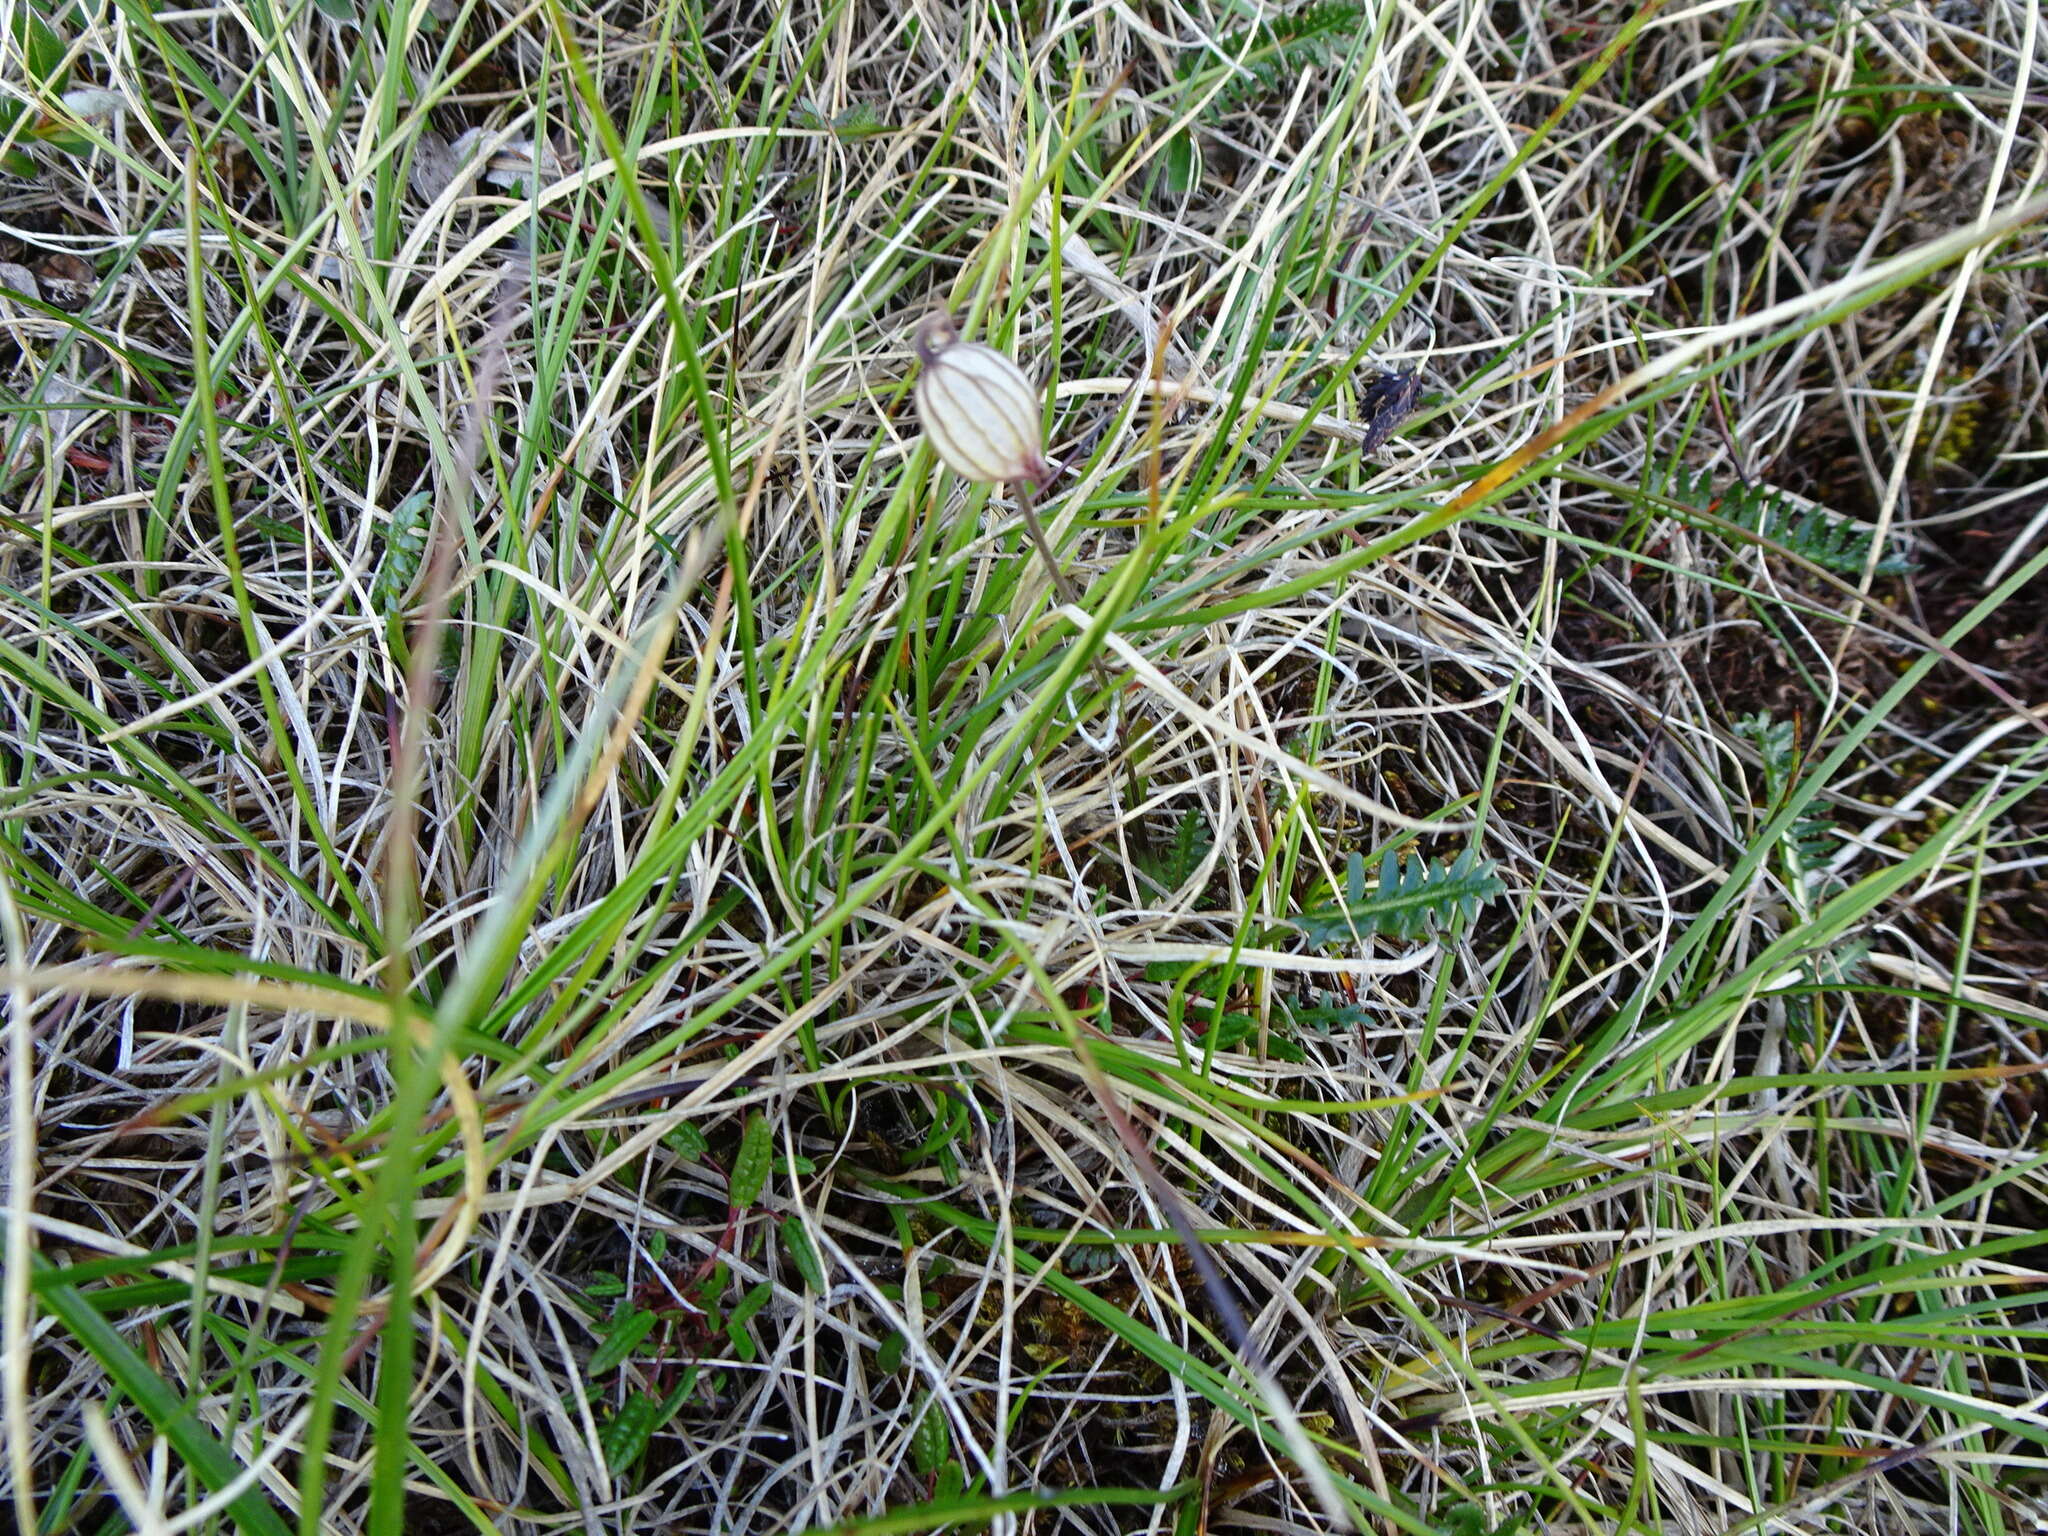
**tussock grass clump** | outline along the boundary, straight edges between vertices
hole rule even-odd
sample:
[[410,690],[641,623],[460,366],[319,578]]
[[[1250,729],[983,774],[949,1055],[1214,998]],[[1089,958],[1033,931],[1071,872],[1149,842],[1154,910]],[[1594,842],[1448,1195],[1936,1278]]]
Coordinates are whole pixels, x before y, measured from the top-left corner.
[[[2041,38],[2026,6],[1562,11],[1532,6],[797,4],[18,0],[0,36],[0,925],[8,987],[0,1493],[21,1531],[348,1533],[886,1529],[2029,1532],[2042,1520],[2048,773]],[[1029,504],[941,467],[912,411],[918,322],[941,309],[1043,386],[1046,479]]]

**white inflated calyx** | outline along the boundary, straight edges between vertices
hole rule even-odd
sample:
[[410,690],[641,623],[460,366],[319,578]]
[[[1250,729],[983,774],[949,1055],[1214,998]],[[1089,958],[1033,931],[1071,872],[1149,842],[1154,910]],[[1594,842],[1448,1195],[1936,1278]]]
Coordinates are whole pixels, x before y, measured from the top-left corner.
[[915,344],[924,369],[915,388],[918,410],[925,432],[942,463],[965,479],[978,482],[1044,482],[1049,472],[1043,456],[1038,393],[1016,363],[987,345],[961,340],[951,317],[937,312],[920,324]]

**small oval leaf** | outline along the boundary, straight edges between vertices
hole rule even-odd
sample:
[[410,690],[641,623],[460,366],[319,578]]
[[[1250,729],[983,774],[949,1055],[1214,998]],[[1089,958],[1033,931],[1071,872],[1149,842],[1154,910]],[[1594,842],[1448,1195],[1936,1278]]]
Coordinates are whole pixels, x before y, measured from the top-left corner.
[[729,1181],[729,1201],[736,1208],[747,1208],[757,1202],[765,1186],[772,1160],[772,1132],[766,1116],[758,1110],[749,1115],[738,1152],[735,1156]]
[[807,1287],[813,1292],[824,1293],[829,1287],[822,1261],[800,1215],[793,1212],[785,1217],[781,1225],[781,1235],[792,1262]]
[[657,1320],[653,1312],[636,1309],[625,1314],[612,1324],[588,1362],[587,1371],[592,1376],[603,1375],[619,1367],[651,1332]]
[[748,1322],[763,1308],[773,1295],[773,1285],[766,1280],[754,1285],[734,1307],[726,1321],[724,1330],[732,1346],[735,1356],[744,1363],[752,1363],[758,1352],[755,1342],[747,1329]]
[[919,1476],[934,1477],[949,1458],[950,1438],[944,1416],[927,1392],[924,1396],[921,1416],[911,1436],[910,1449],[913,1466]]
[[695,1125],[686,1122],[665,1133],[662,1143],[678,1156],[689,1162],[701,1162],[708,1148],[708,1144],[704,1135]]
[[661,1400],[646,1394],[636,1394],[628,1398],[602,1432],[601,1441],[607,1467],[616,1476],[638,1460],[663,1416],[664,1405]]
[[761,1281],[749,1289],[731,1311],[727,1324],[728,1328],[743,1327],[763,1308],[773,1295],[773,1285],[767,1281]]

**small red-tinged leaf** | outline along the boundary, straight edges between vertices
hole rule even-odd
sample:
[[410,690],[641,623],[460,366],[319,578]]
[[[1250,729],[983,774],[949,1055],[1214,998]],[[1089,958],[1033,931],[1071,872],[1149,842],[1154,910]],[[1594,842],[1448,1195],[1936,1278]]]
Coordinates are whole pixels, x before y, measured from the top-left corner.
[[729,1182],[729,1199],[732,1207],[744,1209],[757,1202],[765,1186],[772,1162],[772,1130],[765,1115],[757,1110],[749,1115],[738,1152],[735,1157]]
[[653,1312],[635,1309],[622,1315],[611,1324],[587,1365],[588,1374],[596,1376],[605,1374],[621,1366],[652,1330],[657,1320]]

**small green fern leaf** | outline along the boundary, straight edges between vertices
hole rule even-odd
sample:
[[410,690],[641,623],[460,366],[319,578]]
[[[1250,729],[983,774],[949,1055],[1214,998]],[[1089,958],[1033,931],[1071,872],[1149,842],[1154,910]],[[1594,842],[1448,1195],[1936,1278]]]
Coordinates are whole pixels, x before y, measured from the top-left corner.
[[880,135],[891,131],[891,125],[885,121],[876,106],[869,102],[864,101],[855,103],[837,115],[832,122],[833,131],[841,140],[855,140]]
[[1341,60],[1370,16],[1363,5],[1332,0],[1328,3],[1308,4],[1289,14],[1269,18],[1220,42],[1215,52],[1205,53],[1184,72],[1184,78],[1215,68],[1218,55],[1230,61],[1231,81],[1209,102],[1208,115],[1225,113],[1256,97],[1285,88],[1303,68],[1324,67]]
[[1376,933],[1408,942],[1422,938],[1430,929],[1461,913],[1469,920],[1483,904],[1503,894],[1505,887],[1491,864],[1481,862],[1470,850],[1451,863],[1433,862],[1416,855],[1401,859],[1391,850],[1381,858],[1375,883],[1368,887],[1364,858],[1354,852],[1348,867],[1344,899],[1313,907],[1291,921],[1312,947],[1331,947]]
[[[1736,733],[1754,744],[1762,761],[1764,795],[1770,809],[1783,803],[1799,766],[1798,739],[1794,724],[1760,711],[1734,722]],[[1786,833],[1781,847],[1791,874],[1807,890],[1817,893],[1837,883],[1825,873],[1842,841],[1841,830],[1830,817],[1810,813],[1797,819]]]
[[1774,795],[1790,775],[1795,765],[1797,750],[1796,733],[1792,722],[1778,720],[1764,710],[1734,722],[1736,731],[1756,746],[1763,763],[1767,789]]
[[1375,1023],[1373,1015],[1359,1004],[1340,1000],[1335,994],[1329,994],[1319,1003],[1283,1002],[1290,1023],[1297,1029],[1323,1036],[1369,1028]]
[[1845,941],[1831,952],[1817,952],[1809,957],[1808,963],[1814,983],[1823,986],[1848,986],[1858,981],[1874,945],[1867,937]]
[[1207,820],[1197,809],[1189,808],[1178,819],[1171,842],[1156,851],[1140,857],[1140,867],[1165,890],[1176,890],[1196,873],[1214,843]]
[[392,511],[384,552],[373,581],[371,597],[379,616],[389,620],[399,615],[405,598],[416,580],[425,555],[430,529],[431,493],[423,490],[410,495]]
[[[1868,525],[1834,516],[1815,505],[1797,505],[1784,493],[1768,487],[1738,483],[1718,492],[1707,477],[1681,465],[1672,476],[1671,498],[1702,511],[1709,511],[1762,540],[1838,575],[1862,576],[1877,531]],[[1877,574],[1901,574],[1914,569],[1911,561],[1886,553],[1875,564]]]
[[891,132],[892,126],[885,121],[874,104],[866,101],[857,101],[828,119],[819,108],[808,102],[799,105],[791,116],[796,127],[813,130],[828,130],[842,141],[855,141]]
[[1804,816],[1797,819],[1787,835],[1793,857],[1803,871],[1816,871],[1829,864],[1840,844],[1841,832],[1832,819],[1824,816]]

